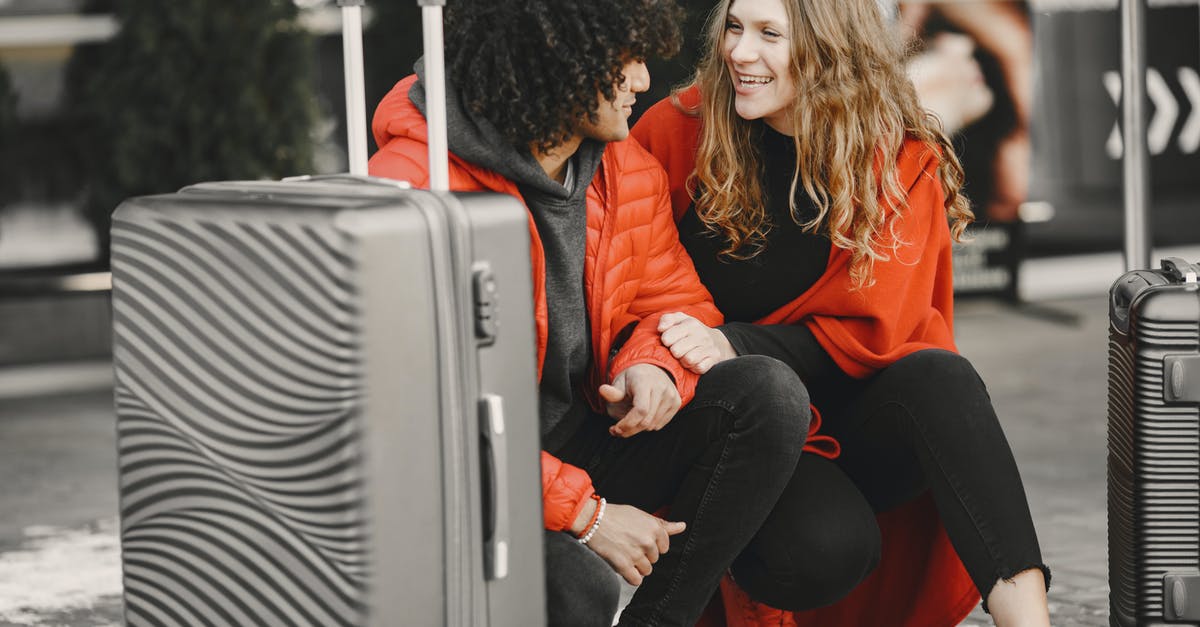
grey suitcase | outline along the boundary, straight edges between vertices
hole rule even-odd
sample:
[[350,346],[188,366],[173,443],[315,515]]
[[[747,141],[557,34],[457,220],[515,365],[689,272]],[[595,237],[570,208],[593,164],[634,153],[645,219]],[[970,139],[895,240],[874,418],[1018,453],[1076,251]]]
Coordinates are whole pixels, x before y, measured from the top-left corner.
[[1135,270],[1124,275],[1112,286],[1110,316],[1108,426],[1108,497],[1110,624],[1123,627],[1177,624],[1200,625],[1200,284],[1196,283],[1200,267],[1180,259],[1166,259],[1161,270]]
[[525,208],[511,196],[420,191],[395,182],[339,176],[279,182],[209,182],[170,194],[129,199],[113,215],[112,273],[122,555],[126,619],[128,625],[306,625],[523,626],[544,624],[541,504],[529,236]]

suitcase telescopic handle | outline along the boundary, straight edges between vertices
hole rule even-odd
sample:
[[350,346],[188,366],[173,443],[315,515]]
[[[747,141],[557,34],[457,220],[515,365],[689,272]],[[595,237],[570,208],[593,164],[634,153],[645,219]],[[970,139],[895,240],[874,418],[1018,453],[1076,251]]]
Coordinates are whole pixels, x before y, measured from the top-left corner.
[[1150,268],[1152,244],[1150,164],[1146,124],[1147,116],[1145,19],[1148,0],[1122,0],[1120,4],[1121,22],[1122,83],[1121,114],[1121,125],[1123,144],[1123,189],[1125,236],[1124,259],[1127,271]]
[[365,97],[362,31],[362,8],[365,0],[338,0],[337,4],[342,8],[342,28],[344,71],[346,95],[347,129],[349,171],[351,175],[365,176],[367,172],[366,104]]
[[444,60],[443,9],[446,0],[417,0],[422,9],[423,37],[423,54],[425,74],[424,83],[426,98],[426,113],[428,133],[429,189],[433,191],[449,191],[445,64]]
[[1161,269],[1175,280],[1184,283],[1197,284],[1198,276],[1197,266],[1179,257],[1168,257],[1161,260]]

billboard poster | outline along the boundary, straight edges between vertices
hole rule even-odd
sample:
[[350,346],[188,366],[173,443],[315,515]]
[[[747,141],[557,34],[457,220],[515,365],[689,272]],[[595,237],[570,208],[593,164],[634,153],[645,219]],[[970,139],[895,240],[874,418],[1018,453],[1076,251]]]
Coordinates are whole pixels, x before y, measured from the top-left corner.
[[[1117,0],[1043,0],[1035,5],[1035,40],[1038,78],[1034,95],[1033,166],[1030,195],[1053,215],[1048,220],[1028,224],[1029,253],[1040,256],[1122,250],[1123,232],[1121,101],[1120,15]],[[1145,20],[1147,117],[1146,126],[1151,182],[1151,230],[1154,247],[1200,244],[1200,8],[1195,0],[1150,0]]]
[[[977,215],[972,244],[957,247],[955,257],[956,294],[1000,294],[1015,299],[1019,268],[1023,259],[1121,250],[1123,235],[1120,12],[1117,0],[945,0],[900,2],[896,21],[916,46],[908,71],[924,104],[940,118],[953,137],[967,176],[966,189]],[[1200,10],[1194,1],[1151,0],[1146,16],[1147,133],[1151,178],[1151,228],[1155,247],[1200,244]]]
[[898,3],[896,22],[913,52],[907,69],[923,105],[941,120],[944,129],[951,137],[966,174],[965,194],[971,199],[977,222],[970,228],[971,243],[954,247],[955,293],[1000,295],[1015,299],[1018,274],[1025,244],[1021,209],[1029,198],[1032,152],[1031,131],[1035,57],[1033,22],[1029,3],[1018,0],[976,0],[968,2],[954,1],[912,1]]

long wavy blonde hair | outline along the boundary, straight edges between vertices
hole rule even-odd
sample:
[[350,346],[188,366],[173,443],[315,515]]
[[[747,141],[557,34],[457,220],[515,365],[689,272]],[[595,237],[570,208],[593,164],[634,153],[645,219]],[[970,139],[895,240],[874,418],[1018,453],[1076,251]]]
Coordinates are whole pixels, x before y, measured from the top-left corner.
[[[876,0],[780,0],[788,11],[791,70],[797,93],[791,117],[797,156],[789,201],[793,218],[805,231],[814,232],[822,225],[834,245],[852,252],[850,273],[855,289],[872,285],[874,262],[888,260],[902,244],[888,215],[900,215],[906,207],[905,194],[897,178],[897,158],[906,135],[926,143],[941,152],[937,174],[945,192],[945,207],[954,241],[961,241],[965,229],[974,219],[967,198],[960,193],[964,172],[939,122],[922,108],[903,66],[902,44],[886,24]],[[726,22],[733,0],[722,0],[709,17],[705,53],[692,82],[701,92],[702,129],[693,181],[698,216],[711,232],[725,237],[729,244],[721,255],[740,260],[753,257],[763,250],[771,226],[761,188],[762,163],[752,136],[754,125],[738,116],[734,107],[734,92],[723,52]],[[810,221],[800,221],[794,196],[801,185],[814,202],[818,213]]]

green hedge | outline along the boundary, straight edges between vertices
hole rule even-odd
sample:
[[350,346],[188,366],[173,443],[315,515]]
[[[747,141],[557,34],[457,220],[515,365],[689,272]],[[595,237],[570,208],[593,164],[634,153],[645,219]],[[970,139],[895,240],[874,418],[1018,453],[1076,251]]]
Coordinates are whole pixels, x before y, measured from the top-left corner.
[[0,208],[16,200],[18,192],[18,180],[11,167],[17,150],[17,130],[16,111],[17,95],[14,90],[7,69],[0,64]]
[[10,78],[6,69],[0,64],[0,145],[7,146],[16,124],[16,105],[17,97],[12,87]]
[[298,10],[291,0],[106,0],[122,27],[116,37],[103,45],[80,48],[69,71],[69,116],[77,123],[79,159],[86,210],[103,236],[106,256],[109,215],[123,199],[137,195],[172,191],[189,184],[209,180],[271,178],[310,172],[313,147],[312,129],[316,120],[313,41],[297,22]]
[[364,60],[366,76],[366,102],[369,116],[373,115],[375,108],[397,81],[412,73],[413,62],[422,54],[421,10],[415,0],[367,0],[367,4],[372,13],[372,20],[364,35]]

